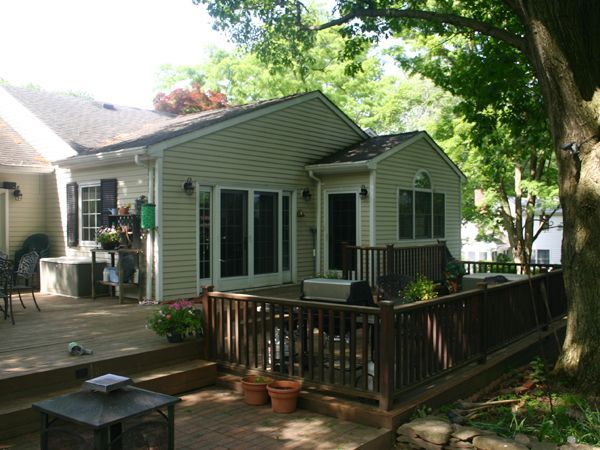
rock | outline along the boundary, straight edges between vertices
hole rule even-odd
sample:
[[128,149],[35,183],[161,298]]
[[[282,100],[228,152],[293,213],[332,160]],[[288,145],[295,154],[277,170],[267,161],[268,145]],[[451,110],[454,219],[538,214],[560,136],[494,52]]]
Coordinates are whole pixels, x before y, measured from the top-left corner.
[[412,427],[410,422],[402,425],[397,429],[397,433],[412,437],[417,437],[416,433]]
[[529,446],[531,450],[558,450],[558,445],[555,443],[544,441],[542,442],[534,441]]
[[521,433],[517,433],[514,437],[515,442],[525,445],[531,448],[531,444],[539,442],[537,438],[535,436],[531,436]]
[[450,450],[451,449],[473,449],[474,447],[472,443],[467,441],[455,440],[451,439],[447,445],[443,448]]
[[429,442],[429,441],[421,439],[417,437],[415,438],[411,438],[411,443],[413,447],[417,449],[434,450],[442,450],[443,446]]
[[483,450],[529,450],[527,446],[516,442],[512,440],[510,440],[496,436],[477,436],[473,438],[473,445],[477,448]]
[[438,445],[443,445],[447,443],[449,437],[453,430],[452,425],[448,421],[441,418],[436,417],[428,417],[416,419],[411,422],[400,427],[399,430],[405,425],[409,428],[421,439],[430,443]]
[[467,426],[455,425],[454,430],[451,434],[451,436],[459,440],[465,441],[469,441],[475,437],[475,436],[494,435],[494,433],[490,431],[486,430],[482,430]]
[[560,450],[600,450],[600,447],[590,445],[586,444],[580,444],[575,443],[571,444],[566,444],[562,446],[559,447]]

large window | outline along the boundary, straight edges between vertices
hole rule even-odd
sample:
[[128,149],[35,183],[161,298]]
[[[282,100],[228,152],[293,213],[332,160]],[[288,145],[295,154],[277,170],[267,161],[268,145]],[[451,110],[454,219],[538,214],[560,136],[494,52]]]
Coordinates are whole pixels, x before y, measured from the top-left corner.
[[419,171],[415,177],[413,185],[413,189],[400,189],[398,199],[398,218],[399,230],[398,235],[399,239],[416,239],[443,238],[445,235],[445,195],[441,193],[437,193],[433,192],[431,180],[428,174],[423,171]]
[[81,240],[84,242],[95,242],[97,229],[101,226],[101,192],[100,185],[94,185],[92,186],[80,186],[80,193],[81,205],[80,209],[81,215]]

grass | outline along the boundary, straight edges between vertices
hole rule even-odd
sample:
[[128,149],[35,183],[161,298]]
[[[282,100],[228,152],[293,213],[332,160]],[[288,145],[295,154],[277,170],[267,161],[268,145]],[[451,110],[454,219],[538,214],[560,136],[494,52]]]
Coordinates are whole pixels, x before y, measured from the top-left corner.
[[[596,399],[589,398],[569,388],[547,373],[543,362],[538,358],[531,362],[529,366],[513,372],[504,382],[500,384],[491,392],[478,398],[477,402],[514,399],[515,403],[487,408],[469,413],[460,413],[465,419],[464,424],[493,431],[501,436],[512,438],[517,432],[537,437],[541,441],[550,441],[560,445],[570,442],[584,443],[594,445],[600,445],[600,412]],[[454,404],[443,408],[444,412],[457,411],[458,406]]]

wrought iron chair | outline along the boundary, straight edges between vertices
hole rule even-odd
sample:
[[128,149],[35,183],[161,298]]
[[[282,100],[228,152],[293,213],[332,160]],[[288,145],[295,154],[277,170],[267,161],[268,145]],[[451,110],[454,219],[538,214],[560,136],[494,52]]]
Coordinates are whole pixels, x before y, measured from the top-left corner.
[[13,311],[12,300],[13,267],[12,261],[5,259],[0,259],[0,296],[4,301],[4,307],[0,307],[3,311],[5,321],[10,316],[12,324],[15,324]]
[[31,293],[35,305],[38,311],[41,311],[34,295],[34,275],[37,269],[37,265],[39,258],[38,252],[33,251],[23,255],[18,263],[18,267],[14,275],[14,283],[11,290],[18,293],[19,299],[23,308],[27,308],[26,307],[22,300],[21,291],[26,291]]
[[378,292],[378,300],[389,300],[398,303],[404,303],[404,299],[402,296],[402,291],[410,282],[414,281],[414,277],[406,275],[392,274],[394,275],[385,275],[379,276],[377,280]]

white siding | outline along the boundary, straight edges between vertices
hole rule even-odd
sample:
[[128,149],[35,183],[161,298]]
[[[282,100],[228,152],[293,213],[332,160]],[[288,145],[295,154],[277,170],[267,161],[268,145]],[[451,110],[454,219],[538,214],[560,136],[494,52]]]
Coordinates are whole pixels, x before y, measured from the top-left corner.
[[376,177],[376,244],[380,245],[393,244],[399,246],[409,246],[435,243],[437,239],[413,240],[398,240],[398,189],[413,189],[413,179],[419,170],[425,170],[431,177],[433,192],[445,194],[446,211],[445,224],[445,240],[450,251],[456,258],[460,257],[461,239],[460,241],[461,209],[460,201],[461,183],[459,176],[426,140],[421,139],[378,163]]
[[208,135],[168,149],[164,152],[162,200],[161,212],[162,216],[162,257],[163,299],[197,296],[196,277],[196,225],[195,196],[186,196],[181,189],[182,182],[189,177],[201,185],[248,188],[271,188],[298,192],[308,186],[314,197],[308,202],[297,196],[297,209],[302,209],[305,216],[297,219],[297,269],[298,279],[313,275],[312,238],[310,228],[315,226],[316,185],[307,175],[304,166],[319,160],[328,154],[357,142],[361,139],[350,126],[335,114],[320,99],[314,99]]

